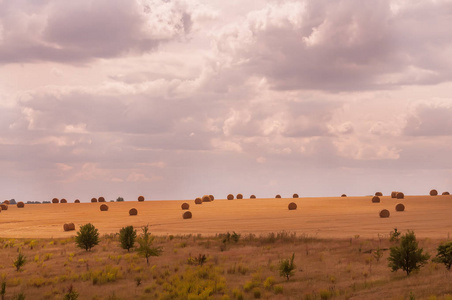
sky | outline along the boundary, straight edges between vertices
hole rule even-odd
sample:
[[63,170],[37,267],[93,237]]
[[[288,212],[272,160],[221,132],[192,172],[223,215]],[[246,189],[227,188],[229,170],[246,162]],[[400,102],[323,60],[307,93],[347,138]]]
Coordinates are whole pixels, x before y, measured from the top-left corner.
[[452,0],[336,0],[257,0],[253,1],[187,0],[0,0],[0,197],[22,201],[48,201],[55,197],[84,201],[101,196],[109,200],[122,196],[126,200],[135,200],[141,195],[150,200],[191,199],[207,194],[223,199],[230,193],[273,198],[277,193],[289,198],[296,192],[302,197],[347,195],[360,196],[401,191],[408,195],[428,194],[433,187],[440,192],[452,190],[452,37]]

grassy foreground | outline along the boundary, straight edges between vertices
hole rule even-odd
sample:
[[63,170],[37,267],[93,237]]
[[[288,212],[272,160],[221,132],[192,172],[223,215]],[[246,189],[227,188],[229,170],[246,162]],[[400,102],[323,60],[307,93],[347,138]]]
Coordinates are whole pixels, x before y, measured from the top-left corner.
[[[87,252],[75,246],[74,238],[58,239],[0,239],[0,282],[6,282],[5,299],[13,299],[21,294],[27,299],[62,299],[71,285],[81,299],[320,299],[452,299],[452,272],[448,272],[444,266],[431,261],[419,271],[407,277],[403,271],[391,272],[387,265],[388,249],[392,245],[387,236],[376,239],[364,239],[357,235],[348,239],[321,239],[284,232],[256,236],[252,234],[240,236],[237,241],[222,234],[209,237],[198,235],[171,236],[156,236],[154,244],[163,248],[162,256],[150,258],[150,266],[134,249],[129,253],[120,247],[117,234],[103,235],[99,245]],[[281,260],[290,258],[294,252],[296,269],[289,281],[280,276],[278,267]],[[419,239],[419,245],[434,257],[438,245],[445,240]],[[21,251],[26,257],[27,261],[20,271],[16,271],[13,262]],[[376,256],[375,249],[383,249],[381,257]],[[202,265],[199,256],[206,255],[206,260]]]

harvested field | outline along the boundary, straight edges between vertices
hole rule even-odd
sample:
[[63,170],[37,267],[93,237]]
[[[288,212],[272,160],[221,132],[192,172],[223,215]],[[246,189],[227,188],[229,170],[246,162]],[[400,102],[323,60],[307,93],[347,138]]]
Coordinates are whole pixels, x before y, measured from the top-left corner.
[[[180,216],[181,204],[187,200],[168,201],[120,202],[109,203],[109,214],[99,214],[99,206],[94,203],[69,203],[65,205],[36,204],[28,205],[26,210],[12,206],[0,215],[0,237],[31,238],[69,237],[76,233],[62,231],[60,226],[70,219],[78,227],[83,224],[91,222],[98,228],[101,234],[118,232],[121,227],[132,225],[137,227],[149,224],[151,232],[158,235],[175,234],[194,234],[213,235],[220,232],[230,231],[259,234],[284,230],[324,238],[346,238],[358,234],[363,237],[373,238],[379,235],[387,235],[395,226],[401,230],[413,229],[419,237],[444,238],[452,231],[452,221],[450,217],[450,208],[452,204],[452,196],[439,196],[433,199],[429,196],[406,196],[404,202],[409,203],[410,210],[402,214],[395,214],[396,199],[392,199],[388,196],[381,197],[381,204],[371,203],[367,197],[298,198],[295,202],[299,209],[295,211],[288,211],[287,205],[295,199],[262,199],[242,202],[219,200],[202,205],[193,206],[192,211],[197,217],[187,224]],[[391,211],[391,217],[386,219],[379,218],[378,214],[381,209],[386,207]],[[130,218],[129,211],[133,206],[139,211],[138,215]]]

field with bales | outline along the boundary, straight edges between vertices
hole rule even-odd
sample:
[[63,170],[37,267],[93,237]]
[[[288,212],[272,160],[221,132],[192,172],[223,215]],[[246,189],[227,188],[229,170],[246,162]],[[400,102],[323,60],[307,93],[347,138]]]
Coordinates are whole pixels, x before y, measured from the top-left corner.
[[[213,200],[208,196],[197,199],[180,201],[158,201],[141,198],[134,201],[104,202],[75,203],[69,200],[45,204],[3,204],[0,213],[0,282],[4,285],[3,296],[7,299],[63,299],[73,289],[80,299],[343,299],[452,299],[452,273],[441,263],[429,259],[423,267],[408,275],[401,270],[392,273],[388,265],[389,249],[397,245],[397,240],[390,240],[396,229],[403,235],[410,230],[414,232],[420,247],[434,259],[439,244],[450,242],[452,230],[452,196],[439,194],[415,196],[399,194],[374,196],[315,198],[293,197],[257,198],[239,194]],[[120,247],[118,232],[131,224],[136,230],[139,238],[145,225],[154,237],[153,245],[161,250],[160,256],[150,256],[149,265],[135,246],[128,251]],[[88,252],[76,246],[75,238],[80,227],[88,223],[94,224],[99,234],[99,243]],[[289,277],[281,276],[280,264],[293,256],[294,269]],[[26,258],[20,269],[14,265],[20,253]]]

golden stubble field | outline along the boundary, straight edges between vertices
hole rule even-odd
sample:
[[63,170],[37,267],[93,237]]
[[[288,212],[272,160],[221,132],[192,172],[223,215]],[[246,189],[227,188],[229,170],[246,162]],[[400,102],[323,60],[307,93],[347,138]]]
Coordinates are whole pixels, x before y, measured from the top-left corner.
[[[8,210],[0,212],[0,238],[61,238],[74,236],[76,231],[63,232],[63,223],[74,222],[77,231],[79,226],[88,223],[94,224],[99,230],[100,234],[117,233],[121,227],[132,225],[136,227],[148,225],[153,235],[175,235],[192,234],[213,235],[228,231],[232,232],[261,234],[284,231],[320,238],[348,238],[358,235],[367,238],[375,238],[379,236],[387,236],[392,229],[396,227],[402,231],[409,229],[414,230],[417,236],[438,239],[448,238],[452,230],[452,195],[433,196],[405,196],[405,199],[393,199],[389,196],[383,196],[380,203],[371,203],[371,196],[355,197],[256,199],[225,200],[221,199],[196,205],[193,200],[156,201],[152,200],[119,202],[106,202],[110,210],[102,212],[99,208],[102,203],[26,204],[24,208],[18,208],[14,205],[10,205]],[[183,220],[181,206],[185,202],[189,203],[194,218]],[[380,209],[388,209],[391,214],[389,218],[379,218]],[[397,203],[403,203],[406,208],[404,212],[396,212],[395,207]],[[289,202],[295,202],[298,206],[297,210],[288,211]],[[138,211],[138,216],[129,216],[128,210],[135,207]]]

